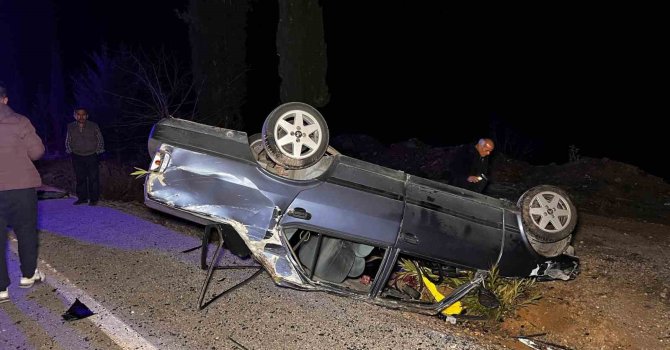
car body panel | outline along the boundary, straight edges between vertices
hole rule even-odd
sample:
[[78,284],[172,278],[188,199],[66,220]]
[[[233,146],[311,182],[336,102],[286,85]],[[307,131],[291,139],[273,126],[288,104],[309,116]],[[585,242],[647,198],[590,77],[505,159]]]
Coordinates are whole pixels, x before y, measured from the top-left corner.
[[[518,220],[518,210],[505,201],[495,199],[433,181],[410,175],[407,187],[407,202],[401,235],[398,245],[402,250],[415,253],[421,256],[433,257],[448,263],[482,269],[487,269],[501,262],[502,258],[510,255],[504,254],[505,240],[520,237],[520,228]],[[500,273],[504,275],[527,275],[535,265],[533,261],[539,257],[535,255],[527,255],[526,266],[522,263],[501,265]],[[528,249],[530,245],[523,245],[524,249]]]
[[[149,150],[165,157],[158,170],[149,172],[145,182],[145,202],[149,207],[202,224],[214,223],[230,225],[245,243],[253,256],[270,274],[276,284],[306,290],[324,290],[370,300],[377,303],[424,312],[436,312],[449,305],[444,303],[429,305],[405,303],[381,298],[380,294],[400,255],[404,254],[477,271],[486,271],[496,264],[503,276],[529,276],[547,259],[535,253],[524,232],[518,208],[508,201],[497,199],[338,154],[326,157],[308,169],[294,171],[295,178],[288,178],[269,171],[257,161],[250,149],[246,133],[168,117],[155,124],[149,139]],[[356,257],[352,250],[362,247],[366,250],[377,249],[384,255],[370,286],[363,290],[350,290],[330,281],[335,277],[315,278],[319,269],[337,273],[320,260],[322,241],[327,247],[324,254],[347,267],[355,258],[360,264],[365,255]],[[299,230],[314,232],[319,242],[311,256],[304,250],[298,252],[293,234]]]
[[305,220],[285,215],[280,222],[282,226],[292,225],[307,228],[327,228],[329,233],[336,237],[343,238],[354,241],[370,243],[383,246],[391,246],[395,244],[398,234],[402,217],[404,204],[402,201],[336,184],[326,182],[321,185],[301,192],[290,206],[289,211],[298,208],[304,208],[311,216],[310,220]]

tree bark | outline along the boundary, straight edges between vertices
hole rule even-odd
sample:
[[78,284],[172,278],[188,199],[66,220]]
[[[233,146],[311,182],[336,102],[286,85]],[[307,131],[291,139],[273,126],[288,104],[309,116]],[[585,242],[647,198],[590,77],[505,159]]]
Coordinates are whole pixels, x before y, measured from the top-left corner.
[[233,1],[225,0],[208,1],[202,0],[190,0],[187,18],[190,28],[189,32],[195,85],[201,92],[198,103],[199,121],[209,124],[231,128],[242,128],[241,107],[245,100],[247,87],[246,44],[247,15],[249,8],[248,0],[237,0]]
[[299,101],[318,107],[324,107],[329,101],[330,97],[326,80],[327,66],[326,45],[324,40],[323,11],[317,0],[279,0],[279,19],[277,37],[277,50],[279,57],[279,74],[281,79],[280,96],[282,102]]

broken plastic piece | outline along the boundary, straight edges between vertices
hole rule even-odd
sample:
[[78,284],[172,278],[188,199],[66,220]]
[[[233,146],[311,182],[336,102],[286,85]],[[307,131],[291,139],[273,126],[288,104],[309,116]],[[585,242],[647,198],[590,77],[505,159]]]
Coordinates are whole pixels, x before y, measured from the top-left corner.
[[533,349],[538,350],[571,350],[573,349],[556,344],[535,339],[533,340],[529,339],[525,337],[519,337],[518,340],[525,345]]
[[[438,302],[442,301],[445,297],[438,291],[435,285],[429,279],[424,276],[422,276],[423,283],[436,300]],[[455,315],[460,314],[463,310],[463,304],[459,301],[457,301],[445,309],[441,313],[446,316]]]
[[455,325],[457,321],[457,319],[453,316],[450,315],[445,317],[445,322],[449,323],[453,325]]
[[574,279],[579,273],[579,259],[573,256],[565,255],[566,254],[553,258],[556,260],[549,260],[537,266],[530,274],[531,277],[538,277],[538,280],[565,280],[565,281]]
[[69,321],[81,319],[88,317],[94,314],[90,309],[77,298],[70,308],[65,312],[62,316],[64,320]]

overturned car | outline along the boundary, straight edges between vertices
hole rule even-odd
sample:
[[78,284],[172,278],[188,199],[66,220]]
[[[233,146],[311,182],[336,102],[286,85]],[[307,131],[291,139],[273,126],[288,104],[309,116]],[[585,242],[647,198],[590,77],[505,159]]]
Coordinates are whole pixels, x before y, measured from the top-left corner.
[[[238,255],[251,255],[272,277],[276,284],[297,289],[327,291],[367,300],[378,304],[429,314],[438,314],[480,285],[494,265],[501,276],[568,280],[578,273],[578,262],[570,244],[577,219],[576,209],[565,192],[553,186],[537,186],[525,192],[516,204],[359,160],[340,154],[329,145],[329,132],[324,118],[315,108],[303,103],[292,102],[277,107],[266,119],[261,133],[249,136],[244,132],[214,127],[174,118],[161,119],[154,127],[149,138],[149,151],[154,155],[145,184],[145,203],[148,207],[204,225],[220,227],[222,244]],[[426,267],[440,277],[469,272],[473,278],[438,299],[427,302],[405,286],[398,287],[397,279],[402,263],[408,261]]]

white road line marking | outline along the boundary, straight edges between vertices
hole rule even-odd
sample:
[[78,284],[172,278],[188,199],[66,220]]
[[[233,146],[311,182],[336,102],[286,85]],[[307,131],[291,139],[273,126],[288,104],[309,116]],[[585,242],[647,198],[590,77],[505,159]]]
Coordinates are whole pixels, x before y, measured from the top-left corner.
[[[93,322],[122,349],[153,350],[158,349],[129,326],[119,319],[112,313],[85,292],[78,288],[59,272],[42,259],[38,260],[38,268],[46,273],[46,278],[44,282],[54,287],[63,298],[71,304],[78,298],[83,303],[91,309],[95,314],[87,318]],[[11,250],[18,256],[17,242],[15,237],[11,237]]]

